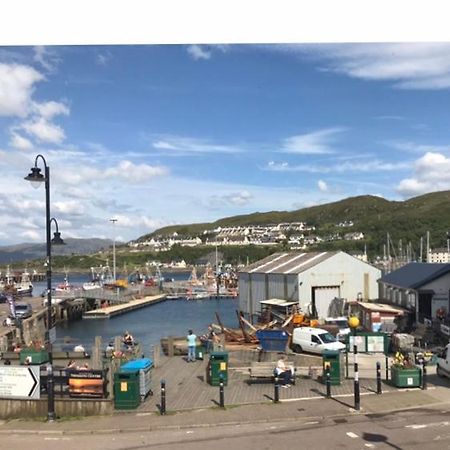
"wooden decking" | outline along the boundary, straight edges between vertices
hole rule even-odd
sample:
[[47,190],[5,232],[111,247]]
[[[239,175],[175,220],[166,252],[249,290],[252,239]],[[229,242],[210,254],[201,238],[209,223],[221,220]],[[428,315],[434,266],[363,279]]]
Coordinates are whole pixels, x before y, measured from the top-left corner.
[[141,299],[133,300],[126,303],[116,305],[89,311],[83,313],[83,319],[108,319],[111,317],[136,309],[148,306],[165,300],[165,295],[161,294],[161,295],[148,296]]
[[[152,388],[154,395],[148,398],[139,407],[139,412],[152,411],[157,411],[160,400],[160,383],[162,379],[166,381],[166,405],[167,411],[173,411],[213,407],[218,406],[219,398],[219,387],[209,385],[206,381],[206,374],[207,360],[187,363],[182,356],[162,357],[160,366],[152,370]],[[224,389],[226,405],[255,404],[273,401],[274,387],[272,383],[254,384],[248,384],[249,376],[248,367],[228,369],[228,384]],[[288,389],[280,389],[280,399],[292,399],[301,398],[324,397],[326,392],[325,385],[314,379],[308,379],[304,377],[299,377],[295,386]],[[351,395],[353,391],[353,379],[347,379],[339,386],[332,386],[332,395]],[[376,392],[376,379],[362,379],[360,383],[361,389],[361,395],[371,392]],[[383,384],[383,391],[394,390],[391,386]],[[307,367],[304,371],[299,369],[298,374],[306,373]]]

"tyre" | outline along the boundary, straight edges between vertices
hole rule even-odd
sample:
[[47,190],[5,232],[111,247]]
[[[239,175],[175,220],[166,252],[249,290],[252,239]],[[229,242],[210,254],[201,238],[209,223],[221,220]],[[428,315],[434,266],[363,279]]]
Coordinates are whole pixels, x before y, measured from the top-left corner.
[[297,344],[293,344],[292,346],[292,350],[296,353],[300,353],[302,352],[302,348],[301,346]]

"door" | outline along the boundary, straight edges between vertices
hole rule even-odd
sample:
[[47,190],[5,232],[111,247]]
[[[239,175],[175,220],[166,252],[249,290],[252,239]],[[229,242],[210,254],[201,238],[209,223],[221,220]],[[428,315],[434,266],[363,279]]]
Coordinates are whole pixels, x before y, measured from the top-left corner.
[[334,298],[340,298],[340,290],[339,286],[325,286],[323,287],[312,287],[312,307],[313,315],[315,311],[315,313],[317,318],[325,318],[329,317],[329,308],[331,303]]

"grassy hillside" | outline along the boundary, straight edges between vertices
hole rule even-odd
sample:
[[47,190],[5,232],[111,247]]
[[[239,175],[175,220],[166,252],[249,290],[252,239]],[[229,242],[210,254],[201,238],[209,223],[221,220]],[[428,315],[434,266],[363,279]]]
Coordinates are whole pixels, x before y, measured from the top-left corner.
[[[446,246],[447,233],[450,229],[450,191],[432,193],[402,201],[391,201],[375,196],[361,196],[348,198],[340,201],[289,212],[285,211],[275,211],[236,216],[221,219],[213,223],[189,224],[162,228],[150,234],[143,236],[138,240],[144,240],[157,235],[168,235],[176,231],[179,235],[186,236],[200,235],[204,230],[228,226],[236,226],[272,224],[283,222],[303,221],[316,226],[318,234],[337,230],[336,226],[339,222],[352,220],[354,224],[353,228],[339,231],[362,231],[366,237],[365,243],[371,252],[382,252],[382,247],[388,232],[397,247],[401,239],[403,248],[411,241],[413,248],[418,249],[420,237],[430,231],[430,243],[432,247]],[[326,244],[326,248],[334,248],[339,242]]]

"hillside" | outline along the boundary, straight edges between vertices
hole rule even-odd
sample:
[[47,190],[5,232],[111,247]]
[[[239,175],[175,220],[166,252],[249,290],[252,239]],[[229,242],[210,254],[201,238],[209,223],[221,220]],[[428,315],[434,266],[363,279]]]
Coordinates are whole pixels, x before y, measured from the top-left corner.
[[[0,264],[7,264],[22,261],[29,261],[46,257],[46,247],[45,243],[24,243],[16,245],[0,247]],[[52,255],[77,255],[94,253],[100,250],[107,249],[112,245],[112,240],[95,238],[91,239],[76,239],[68,238],[63,240],[67,245],[52,247]]]
[[[282,211],[260,212],[244,215],[229,217],[210,223],[180,225],[161,228],[152,233],[139,237],[138,242],[159,235],[169,235],[175,231],[182,236],[190,236],[199,235],[206,229],[211,230],[218,227],[274,224],[282,222],[296,222],[301,221],[316,226],[318,233],[327,233],[337,230],[336,225],[340,222],[353,220],[354,226],[346,231],[362,231],[366,237],[365,244],[373,251],[382,252],[382,247],[388,232],[396,246],[401,239],[404,247],[411,241],[413,248],[418,248],[420,238],[430,231],[430,243],[432,247],[446,246],[447,233],[450,229],[450,191],[442,191],[428,194],[403,201],[389,201],[379,197],[367,195],[348,198],[340,201],[292,211]],[[333,243],[328,246],[335,246],[339,243]]]

